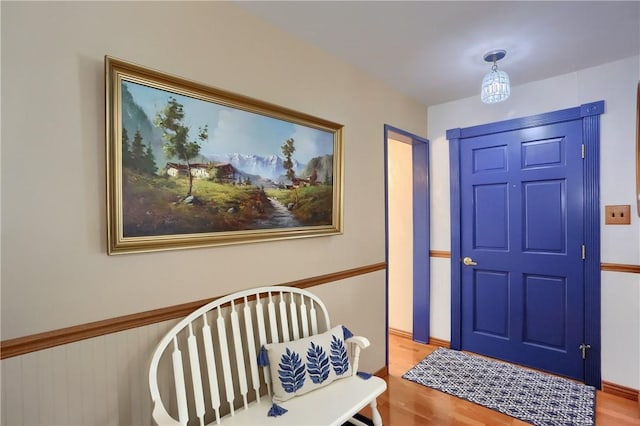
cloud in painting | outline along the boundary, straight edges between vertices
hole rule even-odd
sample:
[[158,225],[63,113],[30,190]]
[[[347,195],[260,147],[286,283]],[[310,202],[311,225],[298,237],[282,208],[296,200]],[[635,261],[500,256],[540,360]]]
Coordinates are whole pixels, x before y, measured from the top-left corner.
[[292,124],[240,110],[227,108],[220,111],[218,115],[218,120],[213,130],[210,134],[210,143],[204,149],[205,154],[223,154],[232,153],[266,155],[281,155],[280,147],[292,130]]
[[333,153],[333,134],[329,132],[316,129],[295,124],[297,125],[293,125],[294,131],[291,136],[294,140],[296,149],[294,156],[298,161],[306,164],[310,159]]
[[313,157],[324,155],[333,152],[333,137],[331,133],[252,113],[236,109],[223,109],[218,114],[218,120],[210,134],[210,142],[203,147],[203,155],[226,154],[230,153],[253,154],[264,156],[275,155],[282,156],[282,144],[289,138],[294,138],[296,151],[293,156],[298,162],[305,164]]

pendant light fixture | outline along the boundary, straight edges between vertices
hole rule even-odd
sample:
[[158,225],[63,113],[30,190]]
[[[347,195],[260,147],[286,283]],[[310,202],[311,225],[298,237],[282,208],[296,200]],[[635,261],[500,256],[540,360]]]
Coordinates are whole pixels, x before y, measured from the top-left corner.
[[507,51],[503,50],[496,50],[485,53],[484,60],[493,64],[490,72],[486,74],[482,82],[481,97],[482,102],[487,103],[496,103],[506,100],[510,95],[510,84],[509,77],[506,72],[499,70],[498,71],[497,62],[505,57]]

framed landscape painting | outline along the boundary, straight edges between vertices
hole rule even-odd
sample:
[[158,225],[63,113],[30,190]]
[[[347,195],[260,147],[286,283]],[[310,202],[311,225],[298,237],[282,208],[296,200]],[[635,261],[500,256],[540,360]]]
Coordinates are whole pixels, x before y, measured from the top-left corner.
[[342,233],[342,125],[247,97],[224,91],[107,56],[105,60],[106,100],[106,153],[108,254],[154,251],[338,234]]

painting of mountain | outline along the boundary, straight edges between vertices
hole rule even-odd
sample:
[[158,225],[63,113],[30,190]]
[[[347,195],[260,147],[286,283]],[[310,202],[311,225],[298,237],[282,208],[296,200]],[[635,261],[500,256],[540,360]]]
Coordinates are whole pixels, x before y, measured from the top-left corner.
[[208,87],[152,70],[141,71],[140,67],[107,57],[107,83],[107,110],[108,198],[109,253],[167,249],[336,234],[341,232],[342,214],[341,178],[341,143],[342,125]]
[[[215,162],[231,164],[234,168],[248,175],[257,175],[265,179],[269,179],[277,182],[285,180],[286,171],[284,167],[284,158],[277,155],[262,156],[254,154],[229,153],[227,154],[217,154],[209,156],[208,159]],[[304,166],[294,159],[293,162],[293,170],[298,173],[302,170]]]
[[331,184],[333,180],[333,155],[324,155],[326,156],[312,158],[307,164],[301,174],[302,176],[306,177],[315,176],[317,181],[326,184]]

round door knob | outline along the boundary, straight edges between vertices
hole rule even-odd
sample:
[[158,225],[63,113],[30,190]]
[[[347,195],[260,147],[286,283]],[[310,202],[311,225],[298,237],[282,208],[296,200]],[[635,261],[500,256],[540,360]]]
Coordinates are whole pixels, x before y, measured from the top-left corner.
[[463,262],[464,265],[469,266],[473,266],[477,265],[477,262],[474,262],[472,258],[468,257],[464,257]]

